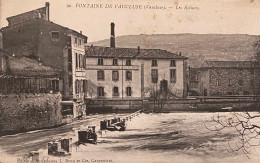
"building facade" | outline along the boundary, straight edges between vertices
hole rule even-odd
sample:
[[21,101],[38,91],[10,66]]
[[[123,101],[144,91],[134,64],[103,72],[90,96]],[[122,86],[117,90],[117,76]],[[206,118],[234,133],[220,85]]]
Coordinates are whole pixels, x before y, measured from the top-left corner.
[[23,57],[35,60],[44,66],[47,66],[62,72],[62,79],[58,86],[59,90],[62,94],[63,101],[62,103],[64,110],[72,110],[74,117],[82,115],[85,108],[84,95],[84,91],[76,92],[76,85],[83,87],[83,84],[77,82],[83,80],[82,69],[84,64],[85,46],[84,44],[87,42],[87,37],[80,32],[78,32],[54,23],[49,20],[50,10],[50,6],[48,2],[44,7],[14,16],[7,18],[9,25],[1,29],[1,33],[3,42],[3,48],[17,57]]
[[126,48],[104,47],[89,46],[91,47],[86,47],[86,65],[85,72],[87,80],[87,98],[106,98],[127,99],[144,98],[149,97],[151,89],[161,89],[163,86],[170,89],[175,94],[180,97],[186,97],[186,88],[185,77],[186,65],[185,63],[186,57],[169,52],[165,50],[155,49]]
[[198,88],[199,86],[199,94],[203,96],[208,96],[231,95],[259,95],[259,73],[260,67],[259,63],[250,61],[205,61],[199,69],[198,81],[199,81]]
[[88,98],[117,99],[142,99],[149,98],[151,91],[158,90],[169,90],[177,96],[180,97],[186,97],[187,90],[186,69],[187,68],[186,63],[187,57],[181,56],[181,53],[178,55],[165,50],[157,49],[141,49],[140,47],[134,48],[119,48],[115,47],[115,24],[111,22],[111,30],[110,47],[100,47],[91,45],[85,49],[86,64],[85,71],[85,76],[87,80],[86,87],[84,88],[86,97]]

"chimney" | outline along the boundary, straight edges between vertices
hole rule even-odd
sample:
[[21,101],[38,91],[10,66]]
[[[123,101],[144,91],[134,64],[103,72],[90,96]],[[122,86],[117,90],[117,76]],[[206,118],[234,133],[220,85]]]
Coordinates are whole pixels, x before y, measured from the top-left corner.
[[115,25],[112,21],[111,26],[111,32],[110,43],[110,47],[115,47],[115,34],[114,27],[115,29]]
[[138,47],[137,50],[138,48],[138,53],[140,53],[140,46],[138,46]]
[[46,13],[47,21],[50,21],[49,17],[50,11],[50,6],[49,2],[47,2],[45,3]]
[[183,55],[182,54],[182,52],[179,52],[179,56]]
[[82,34],[82,31],[80,31],[80,34]]

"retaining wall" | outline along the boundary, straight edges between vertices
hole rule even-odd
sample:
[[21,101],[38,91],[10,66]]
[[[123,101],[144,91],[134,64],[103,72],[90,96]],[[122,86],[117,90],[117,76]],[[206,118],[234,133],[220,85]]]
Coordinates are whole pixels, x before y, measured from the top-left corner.
[[[257,110],[259,107],[260,100],[255,98],[239,98],[235,97],[233,98],[202,98],[186,99],[182,99],[168,100],[164,106],[164,107],[163,111],[167,112],[174,111],[225,111],[221,108],[230,107],[235,108],[235,110],[246,110],[244,109],[251,110]],[[113,111],[119,110],[120,111],[132,111],[136,110],[143,109],[147,111],[153,110],[154,106],[153,101],[145,100],[92,100],[87,102],[87,109],[96,110],[94,109],[100,110],[100,108],[107,109],[109,109]]]
[[0,96],[0,133],[2,134],[8,132],[18,132],[37,129],[42,128],[50,127],[59,125],[62,123],[61,106],[60,104],[61,100],[61,94],[16,94],[13,94],[5,96]]

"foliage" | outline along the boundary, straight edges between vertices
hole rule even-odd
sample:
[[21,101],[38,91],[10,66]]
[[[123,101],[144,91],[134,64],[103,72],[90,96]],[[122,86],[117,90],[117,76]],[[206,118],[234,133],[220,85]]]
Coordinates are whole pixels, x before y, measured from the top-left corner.
[[172,99],[177,96],[168,88],[165,90],[159,89],[158,90],[156,86],[153,86],[150,90],[150,96],[149,98],[152,102],[153,100],[154,106],[154,112],[162,112],[163,109],[165,104],[169,99]]

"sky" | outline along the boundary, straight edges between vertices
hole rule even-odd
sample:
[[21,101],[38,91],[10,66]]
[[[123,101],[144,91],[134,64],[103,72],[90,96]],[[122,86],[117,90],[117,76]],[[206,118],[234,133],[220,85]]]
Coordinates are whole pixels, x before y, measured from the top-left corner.
[[[187,33],[206,34],[210,33],[221,34],[241,34],[260,35],[260,0],[0,0],[0,4],[1,8],[0,13],[0,26],[3,27],[9,25],[5,18],[42,7],[44,7],[46,1],[50,2],[50,18],[52,22],[59,24],[77,31],[82,31],[88,38],[88,42],[92,42],[105,39],[110,38],[110,23],[115,22],[115,32],[116,36],[146,34],[168,34]],[[127,5],[126,8],[122,9],[122,5]],[[138,8],[133,9],[131,5]],[[96,8],[91,8],[93,6]]]

